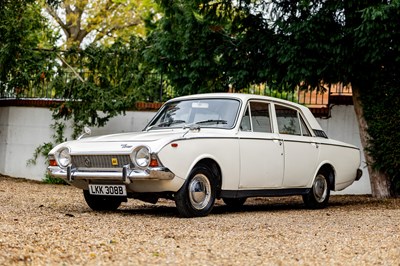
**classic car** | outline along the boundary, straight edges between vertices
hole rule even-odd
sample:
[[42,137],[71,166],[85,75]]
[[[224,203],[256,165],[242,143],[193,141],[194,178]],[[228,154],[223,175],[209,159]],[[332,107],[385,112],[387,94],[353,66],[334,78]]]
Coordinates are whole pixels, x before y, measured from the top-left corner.
[[48,172],[53,176],[63,179],[72,185],[83,190],[84,199],[90,208],[97,211],[114,210],[129,198],[155,203],[161,198],[174,200],[179,214],[184,217],[207,216],[212,210],[216,199],[222,199],[225,204],[235,207],[242,206],[249,197],[302,195],[305,206],[313,209],[327,207],[331,191],[343,190],[361,177],[360,162],[360,150],[355,146],[328,138],[308,108],[292,102],[270,97],[246,94],[224,93],[214,93],[180,97],[167,101],[155,115],[142,132],[115,134],[103,136],[86,137],[60,144],[50,151]]

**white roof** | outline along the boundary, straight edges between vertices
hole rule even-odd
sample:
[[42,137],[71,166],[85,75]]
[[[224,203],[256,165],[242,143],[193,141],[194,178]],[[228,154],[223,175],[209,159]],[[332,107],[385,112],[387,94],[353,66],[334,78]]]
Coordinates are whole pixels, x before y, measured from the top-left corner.
[[171,101],[180,100],[184,100],[202,98],[233,98],[241,100],[242,102],[246,102],[251,99],[267,100],[272,102],[285,104],[296,108],[300,110],[309,123],[313,129],[322,130],[321,126],[319,124],[311,112],[306,106],[286,100],[268,96],[257,95],[253,94],[231,93],[205,93],[203,94],[197,94],[185,96],[178,97],[170,100]]

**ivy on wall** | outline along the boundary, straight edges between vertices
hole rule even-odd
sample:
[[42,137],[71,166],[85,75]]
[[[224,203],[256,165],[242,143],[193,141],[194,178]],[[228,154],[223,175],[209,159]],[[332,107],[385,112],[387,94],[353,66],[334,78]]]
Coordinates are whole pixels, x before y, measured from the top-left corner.
[[399,95],[400,83],[400,76],[396,66],[381,69],[381,76],[374,85],[370,89],[367,93],[363,94],[362,99],[364,110],[364,115],[368,123],[368,132],[370,136],[369,144],[367,151],[371,153],[375,159],[373,167],[382,170],[390,177],[392,194],[396,195],[400,195],[400,133],[399,125],[400,117],[400,99]]

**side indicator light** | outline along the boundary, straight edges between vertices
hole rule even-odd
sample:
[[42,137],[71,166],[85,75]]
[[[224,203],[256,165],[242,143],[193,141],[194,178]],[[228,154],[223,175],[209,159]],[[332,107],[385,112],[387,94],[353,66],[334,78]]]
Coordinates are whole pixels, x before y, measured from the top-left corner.
[[172,142],[171,147],[175,148],[179,146],[178,145],[177,143],[173,143]]
[[49,166],[57,166],[57,163],[55,159],[51,159],[50,161],[49,159]]
[[158,167],[159,165],[157,159],[151,159],[150,164],[149,162],[149,167]]

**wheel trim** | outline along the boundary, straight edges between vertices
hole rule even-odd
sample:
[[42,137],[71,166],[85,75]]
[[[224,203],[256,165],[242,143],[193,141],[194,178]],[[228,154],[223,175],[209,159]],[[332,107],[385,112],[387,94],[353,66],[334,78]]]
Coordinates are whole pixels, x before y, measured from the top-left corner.
[[319,203],[323,203],[326,198],[328,193],[328,185],[326,180],[324,176],[319,174],[315,179],[313,187],[313,192],[315,200]]
[[189,185],[188,189],[190,202],[194,209],[201,210],[203,209],[209,204],[211,197],[211,185],[207,177],[203,174],[196,174],[192,179],[189,184]]

